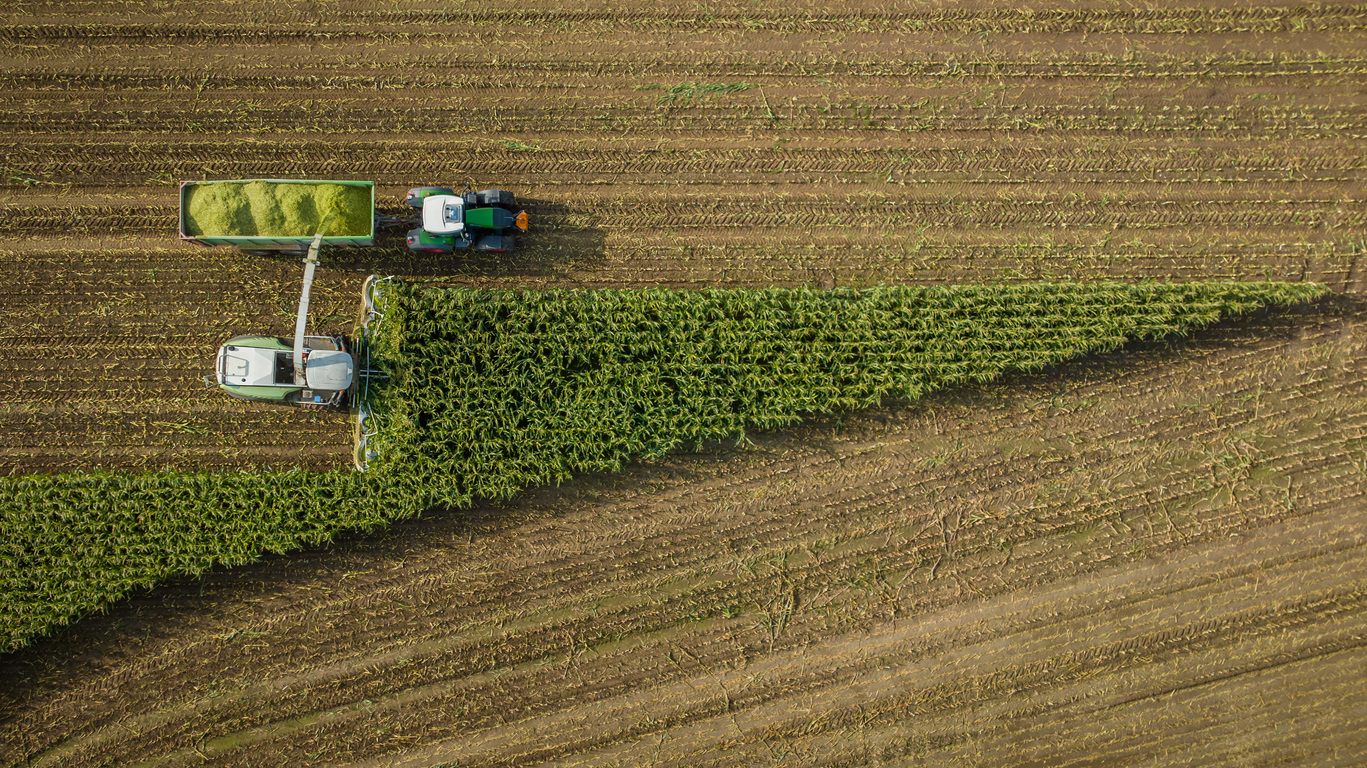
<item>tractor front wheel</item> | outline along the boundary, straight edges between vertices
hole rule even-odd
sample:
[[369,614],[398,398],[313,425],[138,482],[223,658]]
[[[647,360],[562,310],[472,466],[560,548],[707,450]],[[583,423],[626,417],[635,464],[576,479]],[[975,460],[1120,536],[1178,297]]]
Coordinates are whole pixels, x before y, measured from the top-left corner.
[[454,251],[455,245],[452,238],[431,235],[423,229],[419,228],[410,231],[406,238],[406,243],[409,250],[413,252],[424,253],[450,253]]

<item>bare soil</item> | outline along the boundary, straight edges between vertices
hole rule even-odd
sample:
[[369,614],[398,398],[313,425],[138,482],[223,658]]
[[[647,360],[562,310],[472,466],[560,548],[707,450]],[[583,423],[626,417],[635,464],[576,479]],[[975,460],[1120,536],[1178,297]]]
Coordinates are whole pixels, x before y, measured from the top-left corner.
[[407,187],[434,184],[512,189],[534,225],[512,258],[413,257],[394,234],[372,250],[329,254],[313,289],[317,330],[349,331],[362,279],[372,272],[479,287],[850,286],[1040,280],[1317,280],[1336,296],[1300,311],[1263,314],[1049,371],[809,423],[464,510],[440,510],[377,535],[149,591],[0,662],[0,765],[463,765],[1358,764],[1367,762],[1367,298],[1366,11],[1356,6],[1194,2],[1160,8],[1087,3],[694,3],[589,3],[572,12],[500,1],[454,11],[440,3],[239,4],[192,2],[153,12],[140,2],[26,2],[0,13],[0,429],[0,473],[346,465],[350,435],[345,415],[242,404],[198,385],[218,344],[239,332],[291,333],[301,265],[176,242],[177,179],[287,177],[376,180],[382,208],[399,211]]

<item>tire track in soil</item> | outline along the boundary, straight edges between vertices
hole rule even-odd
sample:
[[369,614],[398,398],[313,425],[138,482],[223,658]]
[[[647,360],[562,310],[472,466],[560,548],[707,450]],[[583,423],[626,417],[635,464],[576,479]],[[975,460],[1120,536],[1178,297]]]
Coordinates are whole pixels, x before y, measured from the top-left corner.
[[1002,150],[980,141],[964,141],[955,146],[908,151],[888,148],[781,150],[744,143],[688,149],[514,150],[475,152],[475,148],[418,140],[384,142],[208,142],[187,140],[172,142],[30,143],[0,147],[9,165],[43,177],[45,184],[78,184],[83,189],[139,187],[142,195],[160,194],[144,184],[158,174],[190,179],[212,166],[219,174],[250,176],[268,169],[279,175],[318,178],[339,174],[400,186],[414,178],[445,178],[455,166],[476,177],[529,181],[581,182],[584,174],[633,176],[637,185],[652,186],[683,178],[691,187],[719,183],[759,185],[756,174],[880,174],[921,184],[1005,184],[1038,187],[1063,183],[1088,185],[1151,184],[1213,185],[1285,183],[1290,174],[1297,180],[1289,189],[1302,189],[1302,185],[1362,181],[1366,160],[1356,146],[1327,142],[1312,153],[1297,143],[1219,152],[1188,141],[1180,148],[1135,150],[1132,141],[1083,146],[1070,142],[1049,150]]
[[[582,592],[582,588],[578,585],[570,585],[566,588],[572,593]],[[767,537],[771,534],[760,531],[755,534],[756,537],[762,539]],[[293,711],[287,706],[285,706],[283,711]],[[281,709],[273,708],[269,711],[282,711]],[[374,692],[366,692],[370,695],[374,695]],[[281,706],[285,705],[282,701]],[[888,502],[892,504],[897,502]]]
[[[286,67],[272,68],[268,73],[231,70],[206,74],[148,74],[144,67],[117,66],[93,72],[0,73],[0,104],[19,105],[36,100],[51,100],[55,93],[82,99],[136,93],[156,104],[169,93],[199,94],[197,107],[235,96],[249,95],[270,102],[284,101],[281,91],[310,98],[346,98],[383,93],[408,101],[416,90],[430,96],[465,96],[518,91],[554,97],[571,82],[527,79],[526,75],[508,75],[505,70],[474,62],[413,60],[394,74],[310,74]],[[1172,88],[1170,81],[1205,76],[1234,80],[1275,74],[1288,87],[1312,89],[1328,74],[1355,80],[1363,74],[1367,59],[1346,56],[1272,62],[1231,59],[1216,62],[1217,71],[1188,61],[1157,58],[1146,61],[1057,60],[1046,62],[1001,57],[968,65],[968,69],[935,59],[912,62],[884,60],[877,71],[850,71],[856,66],[872,70],[873,62],[835,66],[840,70],[819,75],[768,62],[728,61],[726,75],[762,80],[780,97],[786,90],[806,91],[819,76],[821,83],[839,81],[848,94],[878,91],[868,80],[920,78],[930,81],[919,86],[928,88],[948,79],[968,81],[993,77],[1024,81],[1021,86],[1073,91],[1078,86],[1048,82],[1056,78],[1126,78],[1133,88]],[[630,67],[619,61],[609,69],[599,62],[540,60],[525,60],[523,67],[533,72],[583,78],[572,84],[620,93],[629,104],[643,101],[629,74]],[[651,62],[651,76],[662,77],[692,72],[665,61]],[[687,101],[661,101],[661,97],[649,93],[643,98],[661,111],[688,105]],[[1305,93],[1308,103],[1319,104],[1325,98],[1322,94]]]
[[[1250,79],[1275,77],[1282,88],[1307,91],[1294,104],[1319,108],[1360,106],[1350,100],[1367,69],[1367,58],[1317,54],[1260,61],[1214,56],[1202,62],[1163,56],[1147,61],[1101,56],[1045,62],[1000,57],[963,65],[952,55],[917,61],[879,59],[782,63],[752,60],[725,53],[706,61],[679,64],[667,59],[623,60],[522,59],[517,66],[545,79],[506,75],[506,68],[444,58],[405,60],[393,75],[300,74],[298,64],[264,62],[239,74],[200,75],[191,81],[181,76],[148,75],[145,68],[106,68],[88,76],[78,71],[0,75],[0,83],[12,83],[0,96],[0,104],[33,115],[55,115],[65,108],[84,121],[99,117],[89,106],[119,103],[120,97],[135,95],[145,110],[118,109],[120,126],[134,131],[130,116],[176,111],[175,94],[193,102],[179,108],[198,115],[228,112],[250,119],[262,105],[290,104],[289,98],[353,105],[382,100],[418,108],[426,101],[455,101],[476,109],[494,95],[522,94],[505,99],[511,104],[551,103],[563,110],[583,103],[562,94],[568,88],[591,89],[624,105],[618,108],[655,117],[733,106],[764,106],[771,92],[784,109],[762,112],[771,125],[809,108],[790,96],[824,98],[819,113],[868,118],[868,111],[920,109],[922,115],[993,116],[991,108],[1029,115],[1021,106],[985,100],[965,104],[963,88],[978,87],[991,96],[993,84],[1009,78],[1018,90],[1033,90],[1049,98],[1026,99],[1023,104],[1051,104],[1085,113],[1096,87],[1071,81],[1108,78],[1126,83],[1123,99],[1107,93],[1107,112],[1164,100],[1177,110],[1192,99],[1182,96],[1194,80],[1220,79],[1226,87],[1197,103],[1225,109],[1241,106],[1249,94],[1274,101],[1266,110],[1246,109],[1243,113],[1275,112],[1285,117],[1292,102],[1274,91],[1247,84]],[[763,94],[747,89],[713,99],[674,99],[640,91],[642,68],[659,88],[672,88],[678,80],[696,76],[740,78]],[[246,119],[231,132],[258,135],[263,125]],[[888,83],[901,84],[903,101],[888,102]],[[155,54],[176,62],[186,55],[172,48]],[[202,122],[186,131],[196,139],[205,138]],[[298,52],[287,47],[272,53],[286,61]],[[27,87],[56,80],[69,88]],[[150,54],[143,48],[129,48],[124,55]],[[835,86],[841,98],[829,96]]]
[[[1027,106],[985,114],[925,114],[919,106],[884,105],[871,117],[870,108],[854,107],[833,110],[823,106],[795,106],[780,117],[749,108],[697,105],[680,108],[662,118],[656,109],[619,111],[608,114],[588,108],[497,105],[489,107],[449,106],[378,107],[368,103],[352,108],[328,105],[310,113],[309,133],[319,135],[421,133],[438,124],[457,134],[513,133],[518,134],[609,131],[635,137],[684,135],[721,139],[750,132],[779,130],[805,133],[856,132],[870,136],[883,135],[890,130],[1026,136],[1039,132],[1071,131],[1079,135],[1141,136],[1152,132],[1177,134],[1204,131],[1247,134],[1283,140],[1298,136],[1314,140],[1347,140],[1367,132],[1367,118],[1360,112],[1327,107],[1290,110],[1280,107],[1204,107],[1180,112],[1156,113],[1148,106],[1111,109],[1101,107]],[[180,106],[163,109],[104,110],[79,117],[85,132],[166,134],[197,133],[287,133],[300,128],[298,107],[207,108],[188,114]],[[58,134],[78,118],[75,114],[28,109],[0,113],[0,135]]]

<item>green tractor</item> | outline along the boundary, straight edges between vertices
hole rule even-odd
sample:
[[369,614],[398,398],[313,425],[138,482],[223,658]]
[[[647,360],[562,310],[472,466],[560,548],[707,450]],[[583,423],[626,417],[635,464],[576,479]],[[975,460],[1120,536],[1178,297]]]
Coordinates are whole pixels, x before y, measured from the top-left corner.
[[528,217],[526,211],[517,209],[512,192],[496,189],[471,191],[467,188],[460,193],[441,187],[412,188],[407,194],[406,201],[409,206],[421,210],[420,227],[411,230],[406,237],[410,251],[428,253],[450,253],[458,249],[491,252],[511,252],[515,245],[514,233],[528,231]]

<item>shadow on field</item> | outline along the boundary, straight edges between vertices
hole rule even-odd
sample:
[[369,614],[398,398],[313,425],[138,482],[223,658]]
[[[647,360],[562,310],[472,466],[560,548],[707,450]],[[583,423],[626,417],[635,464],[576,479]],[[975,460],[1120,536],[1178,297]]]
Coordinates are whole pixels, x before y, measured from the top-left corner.
[[894,431],[904,432],[931,413],[942,422],[961,423],[982,410],[1008,408],[1025,412],[1056,407],[1060,398],[1103,381],[1122,381],[1142,370],[1150,374],[1196,355],[1247,347],[1252,341],[1300,340],[1311,326],[1367,319],[1367,299],[1339,295],[1289,310],[1255,312],[1182,337],[1129,344],[1119,350],[1033,373],[1009,374],[992,383],[958,387],[911,402],[888,402],[877,408],[813,417],[785,429],[752,433],[743,445],[731,440],[709,443],[697,452],[679,452],[656,461],[632,463],[621,474],[578,476],[563,486],[530,489],[507,503],[484,503],[467,510],[432,510],[422,519],[402,521],[373,534],[342,539],[328,547],[286,555],[269,555],[256,565],[216,569],[199,578],[188,578],[145,590],[13,654],[0,655],[0,723],[12,720],[57,692],[96,678],[122,659],[156,652],[164,646],[191,641],[230,642],[232,637],[217,634],[227,626],[245,632],[272,610],[290,614],[314,610],[330,589],[347,583],[346,594],[365,594],[367,579],[382,587],[399,570],[500,549],[500,539],[517,536],[518,527],[556,522],[576,510],[684,489],[747,454],[780,455],[795,446],[835,449],[851,440],[877,439]]
[[[605,232],[597,228],[579,226],[567,221],[568,207],[561,203],[524,198],[520,203],[529,214],[530,226],[527,233],[515,233],[516,248],[512,252],[496,253],[473,251],[456,251],[450,254],[423,254],[409,251],[406,244],[407,228],[400,227],[377,232],[375,247],[346,249],[339,248],[325,249],[320,259],[320,268],[409,277],[465,276],[470,277],[540,277],[571,269],[593,269],[605,260]],[[301,257],[293,253],[274,253],[251,256],[297,264]],[[383,215],[406,216],[412,213],[411,209],[399,207],[380,211]]]

